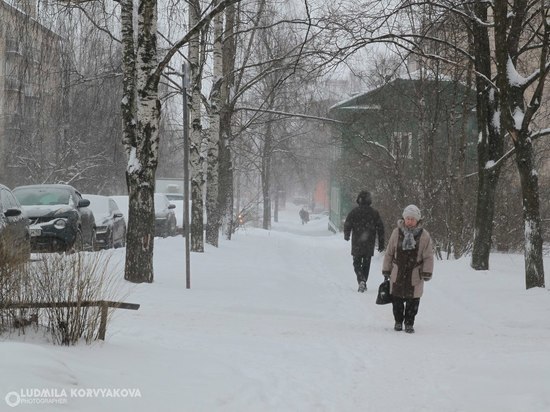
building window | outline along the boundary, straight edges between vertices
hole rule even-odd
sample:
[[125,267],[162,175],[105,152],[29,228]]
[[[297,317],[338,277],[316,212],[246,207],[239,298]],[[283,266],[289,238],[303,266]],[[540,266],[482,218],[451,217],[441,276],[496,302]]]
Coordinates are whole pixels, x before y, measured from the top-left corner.
[[6,46],[6,52],[11,54],[12,53],[22,55],[22,51],[21,44],[17,38],[13,37],[7,37],[6,39],[6,43],[5,48]]
[[390,150],[393,156],[397,158],[405,158],[412,159],[412,132],[394,132],[391,139]]

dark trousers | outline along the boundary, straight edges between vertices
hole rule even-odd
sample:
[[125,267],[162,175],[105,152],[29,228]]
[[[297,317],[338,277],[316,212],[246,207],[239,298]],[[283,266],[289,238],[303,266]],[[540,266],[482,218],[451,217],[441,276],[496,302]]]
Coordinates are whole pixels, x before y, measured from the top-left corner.
[[420,298],[414,298],[406,299],[394,296],[392,296],[393,311],[394,317],[396,323],[401,323],[405,322],[405,326],[406,325],[414,326],[415,317],[418,312]]
[[371,256],[367,256],[357,257],[353,256],[353,264],[354,270],[356,274],[358,283],[362,281],[367,282],[369,274],[371,262]]

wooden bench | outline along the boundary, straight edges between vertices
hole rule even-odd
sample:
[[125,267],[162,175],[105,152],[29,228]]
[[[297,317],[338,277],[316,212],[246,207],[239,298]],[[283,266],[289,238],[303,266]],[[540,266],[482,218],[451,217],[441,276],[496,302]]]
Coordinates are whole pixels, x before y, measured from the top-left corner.
[[32,303],[28,302],[12,303],[0,303],[0,309],[28,309],[51,308],[78,307],[101,307],[101,313],[100,324],[98,334],[98,339],[105,340],[105,336],[107,323],[108,309],[110,308],[121,309],[138,310],[140,306],[139,304],[123,302],[118,302],[101,300],[99,301],[65,302],[40,302]]

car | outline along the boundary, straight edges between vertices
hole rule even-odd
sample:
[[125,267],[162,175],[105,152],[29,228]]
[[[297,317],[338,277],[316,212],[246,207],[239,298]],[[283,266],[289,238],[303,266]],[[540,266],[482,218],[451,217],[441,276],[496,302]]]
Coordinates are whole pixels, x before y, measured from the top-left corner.
[[[185,213],[183,205],[184,205],[184,195],[179,193],[163,193],[168,199],[175,207],[176,220],[177,230],[178,233],[183,233],[184,212]],[[189,201],[190,209],[193,202]]]
[[84,194],[82,196],[90,201],[89,207],[93,212],[96,224],[96,241],[95,245],[96,249],[107,249],[120,247],[124,247],[126,243],[126,223],[122,212],[115,201],[109,197],[100,195]]
[[301,196],[295,196],[292,201],[294,205],[306,205],[310,203],[309,199],[307,197]]
[[155,193],[154,196],[155,222],[155,236],[160,236],[165,237],[177,235],[177,221],[174,209],[177,207],[169,201],[165,194],[159,193]]
[[29,220],[23,211],[22,207],[17,199],[9,188],[0,184],[0,261],[4,262],[13,259],[13,262],[20,262],[28,260],[30,256],[30,243]]
[[95,219],[92,211],[88,207],[91,201],[83,198],[80,192],[70,185],[64,184],[44,184],[38,185],[19,186],[13,189],[13,193],[20,203],[30,222],[31,252],[71,252],[95,249]]
[[127,225],[128,225],[129,203],[129,199],[128,195],[113,195],[108,197],[112,199],[117,203],[117,205],[123,214],[126,224]]

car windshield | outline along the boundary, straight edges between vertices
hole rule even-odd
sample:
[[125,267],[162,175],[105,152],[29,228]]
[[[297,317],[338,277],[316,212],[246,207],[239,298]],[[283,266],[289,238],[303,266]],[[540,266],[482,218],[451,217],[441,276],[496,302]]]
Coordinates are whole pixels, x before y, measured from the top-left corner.
[[110,216],[109,203],[109,198],[97,195],[91,195],[83,194],[83,198],[91,201],[89,207],[92,211],[95,216]]
[[13,192],[19,201],[23,206],[44,205],[68,205],[71,197],[69,191],[61,188],[22,188],[16,189]]
[[165,195],[170,201],[179,200],[184,200],[184,198],[183,194],[171,193],[166,193]]
[[167,208],[169,203],[168,200],[165,195],[157,194],[155,194],[154,199],[154,206],[155,210],[159,211]]

